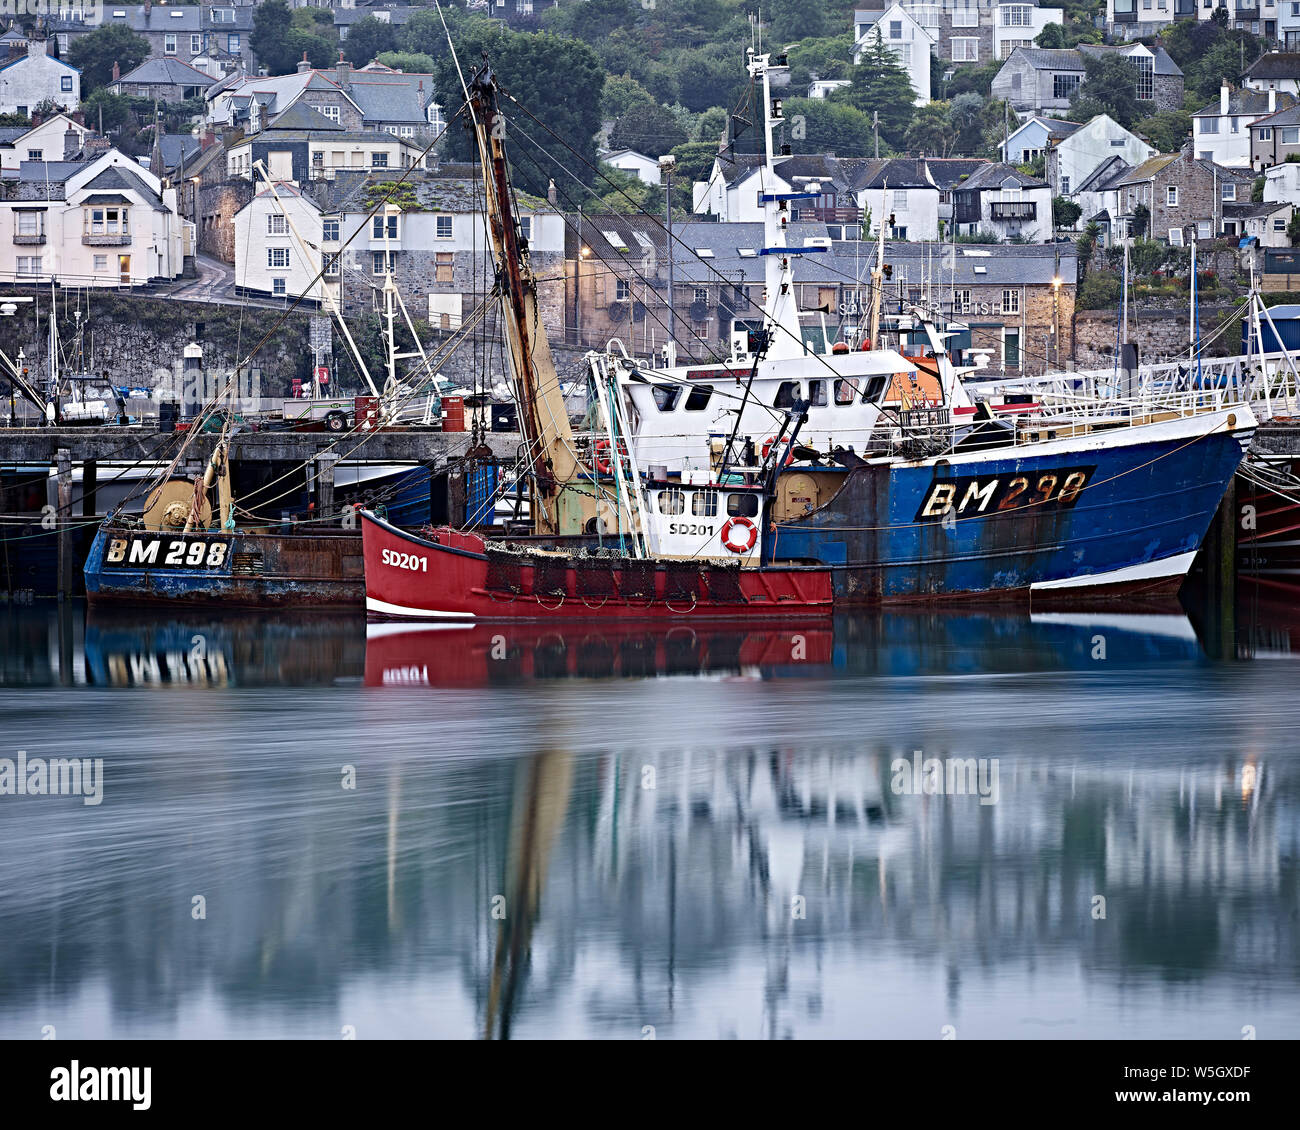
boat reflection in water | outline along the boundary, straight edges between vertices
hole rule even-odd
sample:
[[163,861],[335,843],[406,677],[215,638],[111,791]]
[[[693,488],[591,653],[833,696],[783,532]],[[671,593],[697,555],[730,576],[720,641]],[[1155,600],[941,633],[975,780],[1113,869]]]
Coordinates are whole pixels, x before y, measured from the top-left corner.
[[469,687],[563,678],[624,678],[701,675],[764,678],[842,673],[886,675],[986,673],[1064,669],[1110,664],[1198,662],[1203,656],[1190,620],[1183,615],[1143,613],[949,613],[889,611],[767,627],[672,625],[636,622],[606,625],[484,624],[465,625],[368,623],[364,682],[369,686]]

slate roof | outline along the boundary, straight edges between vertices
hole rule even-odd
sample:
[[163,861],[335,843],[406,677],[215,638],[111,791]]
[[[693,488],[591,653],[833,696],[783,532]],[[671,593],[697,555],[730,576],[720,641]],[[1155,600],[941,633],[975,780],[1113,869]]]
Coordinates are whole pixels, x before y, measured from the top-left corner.
[[1258,80],[1279,80],[1300,78],[1300,53],[1286,52],[1271,52],[1263,55],[1248,67],[1242,77]]
[[1300,103],[1252,122],[1250,126],[1251,130],[1265,126],[1271,127],[1288,126],[1300,125]]
[[[1164,48],[1158,46],[1151,50],[1153,57],[1153,76],[1182,76],[1183,72]],[[1102,46],[1094,44],[1080,44],[1077,50],[1085,54],[1100,57],[1110,52],[1116,52],[1125,57],[1136,53],[1142,44],[1135,44],[1116,46]]]
[[941,191],[947,191],[964,183],[962,177],[968,178],[980,168],[991,163],[984,158],[927,158],[926,163],[930,177]]
[[292,130],[317,131],[332,131],[343,132],[345,127],[340,123],[332,121],[306,103],[295,101],[291,106],[271,120],[266,128],[271,131]]
[[[148,183],[129,167],[122,165],[113,165],[106,168],[81,187],[100,192],[116,189],[125,189],[137,192],[157,209],[161,210],[163,206],[161,199]],[[85,165],[78,165],[79,169]]]
[[183,158],[188,161],[192,159],[201,149],[200,141],[189,134],[168,134],[164,133],[160,139],[160,147],[162,151],[164,163],[167,169],[176,169],[181,163]]
[[1013,53],[1036,69],[1043,70],[1084,72],[1085,66],[1082,57],[1076,49],[1016,48]]
[[956,191],[962,192],[976,190],[997,190],[1009,179],[1014,179],[1020,188],[1039,188],[1048,187],[1045,181],[1022,172],[1013,165],[1001,163],[989,163],[970,175],[966,180],[956,187]]
[[123,83],[184,86],[202,86],[206,88],[215,82],[210,75],[176,58],[170,57],[150,57],[116,81]]
[[[1297,104],[1297,98],[1290,93],[1277,91],[1256,91],[1245,89],[1232,89],[1229,94],[1227,115],[1265,114],[1269,112],[1269,98],[1271,93],[1276,97],[1275,105],[1276,109],[1286,109]],[[1195,117],[1223,116],[1220,98],[1216,98],[1213,102],[1191,116]]]
[[1073,190],[1072,196],[1085,192],[1099,192],[1108,188],[1112,182],[1128,174],[1132,168],[1122,157],[1112,156],[1107,158]]

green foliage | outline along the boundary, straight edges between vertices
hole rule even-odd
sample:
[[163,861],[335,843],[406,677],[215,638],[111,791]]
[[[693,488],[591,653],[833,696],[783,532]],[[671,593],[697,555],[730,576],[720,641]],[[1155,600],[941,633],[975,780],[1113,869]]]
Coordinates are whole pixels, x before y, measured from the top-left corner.
[[292,13],[286,0],[264,0],[254,11],[252,30],[250,36],[250,46],[261,64],[267,68],[269,74],[287,73],[294,68],[299,57],[292,54],[287,39],[292,23]]
[[968,244],[996,244],[1001,242],[1001,237],[997,232],[979,229],[972,233],[964,235],[959,234],[955,236],[953,242]]
[[1100,113],[1105,113],[1122,126],[1129,128],[1138,118],[1145,103],[1140,103],[1136,97],[1136,72],[1132,63],[1119,56],[1107,54],[1100,57],[1086,55],[1084,61],[1086,77],[1072,98],[1070,116],[1073,121],[1085,122]]
[[958,138],[958,131],[952,121],[950,103],[937,101],[918,108],[905,136],[905,141],[908,151],[914,154],[944,158],[950,155]]
[[815,38],[805,35],[787,52],[791,78],[790,91],[804,91],[815,76],[822,79],[854,79],[855,69],[852,62],[853,50],[853,38],[852,33],[823,38]]
[[435,59],[427,53],[396,50],[383,52],[376,56],[376,62],[393,69],[415,74],[424,73],[432,73],[436,63]]
[[1100,226],[1094,221],[1090,221],[1085,227],[1083,232],[1075,242],[1078,255],[1078,266],[1080,278],[1087,277],[1092,257],[1100,240],[1101,232]]
[[879,126],[882,137],[895,146],[902,144],[915,113],[915,93],[906,74],[899,65],[893,52],[885,45],[881,31],[878,27],[867,39],[852,86],[833,92],[828,101],[853,107],[870,117],[873,113],[879,114]]
[[1292,246],[1300,246],[1300,210],[1295,210],[1288,224],[1286,231],[1287,236]]
[[784,111],[788,125],[787,139],[795,153],[834,153],[841,157],[868,156],[873,153],[873,136],[870,118],[855,108],[823,99],[790,99],[785,103]]
[[1251,199],[1251,203],[1259,203],[1263,201],[1263,193],[1266,183],[1266,179],[1262,174],[1255,179],[1252,186]]
[[384,203],[399,207],[403,211],[409,211],[418,208],[418,203],[413,186],[409,182],[384,181],[367,184],[363,194],[363,203],[367,212]]
[[136,35],[126,26],[109,24],[78,38],[69,46],[67,62],[81,70],[81,89],[83,98],[90,92],[111,82],[113,65],[117,63],[123,76],[138,65],[149,55],[150,45],[146,39]]
[[1076,297],[1076,308],[1082,310],[1110,309],[1117,305],[1121,296],[1122,280],[1115,271],[1094,271],[1087,274],[1079,284]]
[[0,126],[7,127],[15,127],[30,128],[31,124],[30,118],[26,115],[15,113],[5,113],[0,115]]
[[1143,240],[1146,233],[1150,217],[1150,212],[1148,206],[1144,204],[1138,204],[1133,211],[1131,225],[1131,229],[1135,238],[1134,248]]
[[1192,132],[1192,121],[1190,113],[1184,110],[1175,111],[1162,111],[1138,121],[1132,126],[1133,132],[1145,137],[1162,153],[1177,152]]
[[607,77],[600,104],[600,111],[603,118],[617,119],[622,116],[634,105],[644,103],[654,103],[655,99],[638,80],[626,73],[620,76]]
[[[486,53],[498,79],[510,96],[501,100],[517,187],[544,197],[550,179],[572,183],[569,172],[591,186],[597,163],[594,137],[600,126],[600,105],[606,73],[597,54],[585,43],[548,34],[515,33],[497,22],[468,16],[457,20],[453,31],[461,60],[477,60]],[[444,98],[444,109],[449,121],[461,109],[460,80],[448,54],[438,54],[434,85]],[[473,142],[463,129],[452,128],[446,138],[449,158],[468,160]]]
[[1263,43],[1247,31],[1229,29],[1218,22],[1219,10],[1217,6],[1210,21],[1177,21],[1161,31],[1159,41],[1183,71],[1188,107],[1194,111],[1202,108],[1217,97],[1221,82],[1225,77],[1231,82],[1262,53]]
[[974,92],[967,92],[958,95],[949,101],[949,118],[957,134],[954,148],[956,152],[969,155],[977,154],[982,147],[982,121],[985,108],[985,99]]
[[1101,30],[1092,25],[1090,17],[1085,16],[1081,18],[1068,18],[1062,25],[1048,24],[1034,41],[1038,47],[1050,49],[1066,49],[1075,47],[1078,43],[1101,43],[1103,38]]
[[358,68],[369,63],[378,55],[384,52],[396,50],[398,46],[397,29],[389,23],[381,21],[373,16],[369,16],[350,26],[347,38],[344,42],[344,53],[348,61]]
[[633,214],[643,211],[651,212],[662,211],[664,198],[662,187],[646,184],[633,174],[606,164],[601,164],[601,175],[597,180],[596,191],[602,194],[597,202],[585,206],[592,212]]
[[631,149],[650,157],[656,157],[687,141],[689,136],[682,128],[672,111],[655,103],[640,102],[633,105],[616,122],[610,134],[610,147],[615,150]]
[[1055,197],[1052,202],[1053,212],[1053,224],[1056,229],[1072,229],[1080,218],[1082,214],[1082,207],[1073,201],[1060,197]]
[[1041,180],[1045,174],[1045,155],[1039,154],[1030,161],[1017,166],[1018,170],[1024,174]]
[[769,0],[764,6],[764,14],[770,21],[771,42],[775,44],[791,42],[805,38],[823,38],[831,28],[824,3],[809,3],[805,0]]
[[677,159],[673,174],[674,183],[688,186],[697,181],[707,181],[710,177],[715,158],[718,154],[717,142],[699,141],[684,143],[673,148],[672,153]]
[[941,93],[950,100],[954,100],[957,96],[968,93],[973,93],[985,99],[991,95],[991,83],[1003,65],[1004,61],[996,61],[983,65],[967,65],[956,68],[952,77],[943,87]]
[[719,107],[711,107],[699,116],[694,134],[694,140],[715,144],[726,133],[729,123],[729,115],[726,109]]

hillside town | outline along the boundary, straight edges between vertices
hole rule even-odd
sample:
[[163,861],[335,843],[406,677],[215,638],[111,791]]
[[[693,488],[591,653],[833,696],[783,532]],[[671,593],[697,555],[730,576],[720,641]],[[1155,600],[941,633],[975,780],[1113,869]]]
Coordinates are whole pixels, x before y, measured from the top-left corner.
[[[805,197],[793,211],[800,238],[831,253],[801,260],[795,277],[800,307],[842,321],[862,298],[866,264],[883,233],[898,298],[962,320],[990,372],[1033,373],[1077,360],[1074,311],[1116,307],[1126,257],[1134,274],[1129,300],[1167,306],[1198,245],[1207,298],[1230,299],[1256,278],[1284,292],[1299,275],[1300,50],[1300,14],[1270,0],[1064,2],[1060,8],[1022,0],[908,0],[858,7],[775,3],[768,35],[787,43],[791,67],[776,187]],[[447,127],[460,102],[434,8],[396,3],[139,4],[93,11],[69,0],[47,16],[15,19],[0,38],[1,278],[10,283],[201,295],[216,302],[293,302],[371,317],[391,276],[406,306],[433,331],[453,331],[491,283],[482,202],[458,132]],[[511,46],[523,92],[533,92],[527,52],[553,40],[604,82],[567,100],[542,93],[531,104],[539,126],[574,149],[571,162],[518,164],[530,251],[546,268],[540,287],[548,334],[578,349],[621,335],[638,352],[664,347],[671,324],[687,352],[704,357],[726,348],[737,321],[762,305],[760,166],[730,59],[673,28],[687,18],[618,0],[448,4],[450,20],[476,42]],[[649,24],[669,35],[658,59],[633,60],[619,44],[627,30]],[[722,39],[743,12],[703,3],[694,18]],[[398,214],[370,217],[374,201],[400,177]]]

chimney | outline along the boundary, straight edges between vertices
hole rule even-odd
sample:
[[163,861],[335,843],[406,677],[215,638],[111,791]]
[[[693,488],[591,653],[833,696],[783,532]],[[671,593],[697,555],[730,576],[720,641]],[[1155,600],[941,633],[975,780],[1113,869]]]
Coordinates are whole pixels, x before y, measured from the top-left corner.
[[350,86],[350,64],[344,57],[343,50],[339,51],[339,60],[337,64],[337,82],[340,88],[344,90],[348,90]]
[[304,51],[302,59],[297,65],[297,69],[298,73],[306,73],[312,69],[306,51]]
[[1226,115],[1229,113],[1229,103],[1231,88],[1225,77],[1222,81],[1220,92],[1220,115]]
[[200,150],[205,151],[215,144],[216,140],[215,132],[209,128],[203,131],[200,140]]
[[119,63],[115,60],[113,64],[111,74],[113,83],[120,80],[121,74]]
[[28,57],[34,57],[38,58],[46,55],[47,45],[44,30],[38,27],[32,33],[28,41],[27,51]]
[[63,151],[63,161],[71,161],[81,149],[81,136],[77,130],[70,128],[65,131]]
[[1270,114],[1276,112],[1276,90],[1274,85],[1271,83],[1268,91],[1268,111]]
[[147,20],[151,12],[152,4],[152,0],[144,0],[143,8]]

